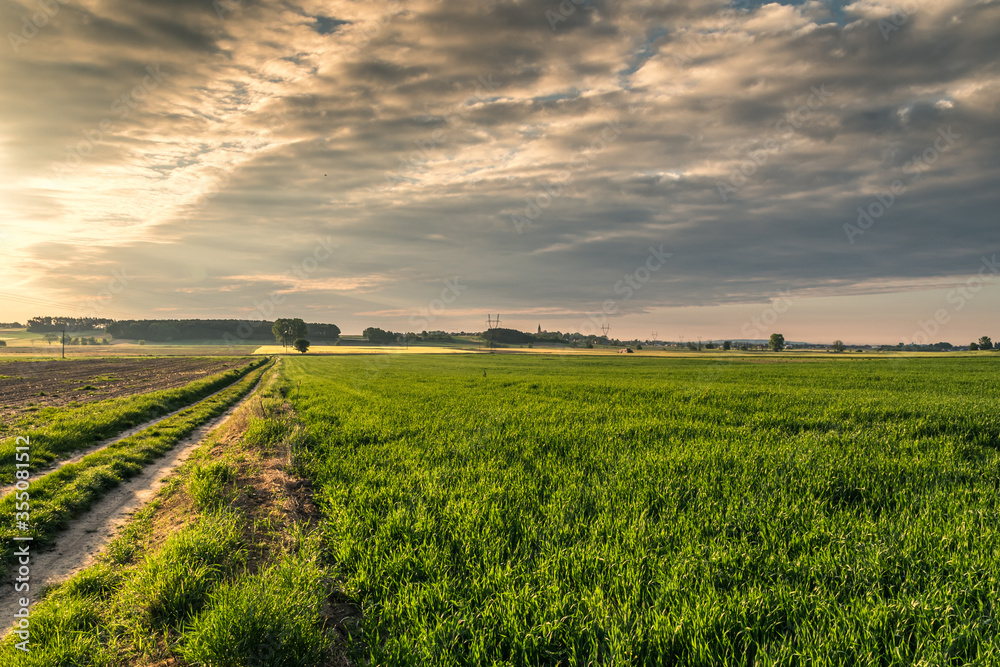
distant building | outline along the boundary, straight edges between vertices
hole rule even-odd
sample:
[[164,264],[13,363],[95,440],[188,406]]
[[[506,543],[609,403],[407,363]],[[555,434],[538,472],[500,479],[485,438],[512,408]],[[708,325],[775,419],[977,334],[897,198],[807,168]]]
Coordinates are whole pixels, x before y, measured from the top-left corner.
[[539,334],[543,333],[542,332],[542,330],[539,322],[537,332]]

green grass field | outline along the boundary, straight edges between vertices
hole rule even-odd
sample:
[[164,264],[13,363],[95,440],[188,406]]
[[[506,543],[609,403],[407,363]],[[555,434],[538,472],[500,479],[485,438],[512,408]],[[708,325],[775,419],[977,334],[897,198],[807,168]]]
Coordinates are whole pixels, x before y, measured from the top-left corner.
[[1000,598],[1000,416],[999,357],[821,359],[776,355],[729,359],[483,355],[453,356],[395,355],[378,363],[359,357],[287,357],[284,387],[307,431],[305,460],[324,516],[324,550],[346,594],[364,610],[364,633],[350,644],[356,658],[386,665],[819,665],[1000,664],[997,602]]

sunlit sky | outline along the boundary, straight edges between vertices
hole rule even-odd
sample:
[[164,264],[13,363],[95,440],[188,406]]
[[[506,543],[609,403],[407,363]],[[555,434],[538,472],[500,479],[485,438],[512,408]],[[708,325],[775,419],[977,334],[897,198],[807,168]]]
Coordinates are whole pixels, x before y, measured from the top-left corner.
[[304,318],[358,333],[368,325],[395,330],[483,330],[489,312],[514,328],[593,332],[607,322],[612,336],[669,339],[765,338],[774,330],[791,340],[885,343],[944,340],[963,345],[985,334],[1000,339],[1000,225],[1000,2],[967,0],[754,2],[530,1],[50,0],[1,1],[0,240],[3,250],[0,322],[40,315],[85,315],[117,318]]

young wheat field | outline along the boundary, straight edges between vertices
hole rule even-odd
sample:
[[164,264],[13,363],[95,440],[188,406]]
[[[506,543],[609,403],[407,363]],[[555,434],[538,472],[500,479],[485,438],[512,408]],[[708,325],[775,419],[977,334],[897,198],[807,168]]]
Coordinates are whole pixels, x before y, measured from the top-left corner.
[[357,357],[287,358],[282,387],[305,427],[304,456],[323,517],[323,549],[345,596],[363,609],[363,631],[348,643],[355,658],[391,665],[777,665],[1000,664],[998,605],[1000,598],[1000,434],[998,358],[974,357],[872,359],[749,355],[728,360],[496,355],[400,356],[376,362]]

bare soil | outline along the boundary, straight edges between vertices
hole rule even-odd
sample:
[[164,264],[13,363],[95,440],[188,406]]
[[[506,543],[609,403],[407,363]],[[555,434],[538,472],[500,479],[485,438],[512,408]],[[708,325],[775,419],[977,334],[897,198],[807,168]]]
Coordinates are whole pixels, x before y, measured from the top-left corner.
[[0,422],[7,422],[25,413],[39,408],[78,404],[179,387],[201,378],[246,364],[246,359],[211,359],[178,357],[174,358],[120,358],[31,361],[13,361],[0,363]]

